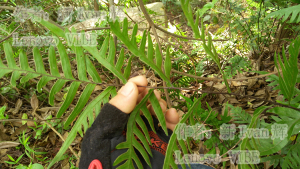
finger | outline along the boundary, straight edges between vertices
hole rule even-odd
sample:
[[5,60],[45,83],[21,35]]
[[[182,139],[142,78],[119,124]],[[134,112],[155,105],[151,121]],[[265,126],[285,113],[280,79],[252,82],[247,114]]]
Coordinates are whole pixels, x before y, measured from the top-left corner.
[[[140,94],[139,95],[138,99],[138,103],[147,95],[149,90],[151,89],[148,88],[145,90]],[[154,93],[157,99],[160,100],[161,100],[161,94],[158,90],[154,90]],[[147,103],[150,104],[150,100],[148,100]]]
[[167,128],[172,129],[170,130],[174,131],[175,127],[179,122],[179,116],[176,110],[177,109],[172,108],[168,110],[167,109],[165,116],[165,117]]
[[[163,112],[165,114],[167,110],[167,104],[165,100],[161,99],[160,98],[159,102],[161,106],[162,110],[164,106],[164,108],[165,108]],[[163,105],[163,106],[162,107],[162,105]]]
[[144,97],[148,94],[149,88],[146,88],[143,92],[139,94],[137,102],[139,103]]
[[[163,114],[165,114],[167,109],[167,105],[165,101],[161,99],[159,102],[160,106],[162,110]],[[155,116],[156,116],[155,112],[152,106],[153,105],[150,105],[147,107],[151,114]]]
[[127,82],[125,86],[124,86],[119,90],[117,95],[108,102],[113,105],[125,113],[129,113],[133,110],[136,105],[138,97],[139,90],[134,82]]
[[[143,86],[147,86],[148,82],[145,76],[136,76],[136,77],[129,79],[128,82],[132,82],[136,84],[136,85]],[[147,88],[143,87],[138,87],[139,94],[140,93],[141,93]]]

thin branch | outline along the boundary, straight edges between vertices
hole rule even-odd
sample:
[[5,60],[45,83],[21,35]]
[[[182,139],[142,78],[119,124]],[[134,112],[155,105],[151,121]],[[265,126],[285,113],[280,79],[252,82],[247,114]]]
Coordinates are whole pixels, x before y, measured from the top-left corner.
[[[157,25],[154,24],[154,27],[159,30],[173,37],[179,38],[182,39],[193,40],[197,40],[202,41],[202,39],[199,39],[191,37],[186,37],[182,36],[169,32],[166,30],[162,28]],[[83,29],[79,31],[78,32],[82,31],[82,30],[85,31],[100,30],[110,29],[110,27],[100,27],[102,28],[97,28]],[[228,39],[214,39],[211,41],[228,41]],[[147,28],[137,28],[143,30],[145,29],[149,29]],[[132,29],[134,27],[128,27],[128,29]],[[208,41],[206,38],[205,41]]]
[[[161,31],[168,34],[168,35],[172,35],[171,36],[183,39],[192,40],[197,40],[202,41],[202,39],[194,38],[190,37],[186,37],[182,36],[169,32],[162,28],[157,25],[154,24],[155,28],[156,28]],[[228,39],[214,39],[211,41],[228,41]],[[205,41],[208,41],[206,38]]]
[[240,97],[254,99],[258,101],[262,101],[270,103],[274,105],[275,105],[283,107],[290,108],[295,110],[300,111],[300,109],[298,108],[293,107],[288,105],[283,104],[268,100],[267,100],[252,96],[243,95],[239,93],[235,93],[221,92],[214,92],[205,90],[193,89],[189,88],[173,87],[157,87],[143,86],[139,86],[138,84],[138,87],[155,88],[154,89],[160,88],[158,89],[166,89],[181,90],[198,91],[198,92],[212,94],[221,94],[225,95],[225,94],[229,95],[238,96]]
[[[152,29],[155,36],[156,41],[158,45],[160,53],[161,53],[161,56],[163,56],[161,46],[159,40],[159,38],[156,31],[155,26],[146,9],[144,6],[143,2],[142,0],[138,0],[140,7],[143,13],[149,24],[149,25]],[[164,94],[165,94],[168,107],[171,108],[172,106],[169,96],[167,89],[164,89]],[[164,68],[162,64],[161,69],[164,73]],[[163,82],[163,86],[166,87],[166,84],[164,80]]]
[[[197,76],[182,72],[172,69],[171,72],[172,72],[186,76],[191,77],[197,79],[208,81],[215,81],[219,82],[224,81],[224,79],[214,78],[210,78]],[[273,73],[264,74],[266,75],[261,75],[250,77],[241,78],[235,79],[227,79],[227,81],[242,81],[252,79],[262,78],[268,76],[275,74],[278,74],[278,72],[271,72]],[[280,73],[282,71],[281,69]]]

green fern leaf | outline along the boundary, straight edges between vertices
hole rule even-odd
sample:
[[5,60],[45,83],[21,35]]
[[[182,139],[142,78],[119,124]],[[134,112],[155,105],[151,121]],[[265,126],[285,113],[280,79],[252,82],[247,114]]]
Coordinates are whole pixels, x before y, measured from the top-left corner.
[[[88,58],[83,55],[82,47],[69,46],[76,54],[76,61],[81,63],[77,63],[77,72],[79,80],[75,80],[73,76],[69,58],[67,54],[66,50],[61,41],[57,45],[58,51],[62,65],[63,72],[65,77],[61,77],[56,60],[55,51],[53,47],[49,47],[49,65],[51,74],[48,74],[45,70],[42,58],[37,48],[33,50],[36,71],[29,67],[27,56],[23,53],[20,54],[20,62],[21,68],[17,67],[14,58],[10,44],[5,41],[4,46],[8,68],[1,61],[0,66],[1,71],[0,76],[13,71],[11,83],[16,86],[16,82],[20,77],[23,72],[28,74],[21,79],[21,82],[40,76],[42,76],[38,84],[37,85],[39,90],[51,80],[57,79],[54,85],[53,85],[49,94],[49,104],[54,105],[54,95],[61,90],[67,82],[71,82],[70,88],[67,94],[66,98],[57,114],[59,118],[68,109],[74,98],[81,83],[87,84],[78,101],[74,109],[71,113],[65,125],[65,127],[69,125],[81,111],[85,106],[91,94],[97,83],[101,83],[100,77],[92,62]],[[77,120],[71,131],[71,136],[70,134],[60,151],[55,157],[49,166],[49,168],[61,158],[61,157],[75,138],[77,132],[83,137],[83,131],[87,130],[94,120],[93,115],[86,112],[95,107],[96,107],[96,111],[99,111],[101,104],[108,102],[110,96],[116,96],[116,89],[109,87],[110,95],[105,94],[97,103],[91,102],[82,113]],[[123,75],[121,69],[117,70],[110,62],[105,59],[106,52],[108,47],[108,37],[99,52],[96,47],[85,46],[86,49],[102,64],[117,76],[123,83],[127,83]],[[55,26],[47,22],[42,20],[41,23],[52,31],[58,31],[56,33],[64,38],[66,38],[64,34]],[[92,77],[93,81],[92,83],[87,79],[86,72]],[[115,48],[110,48],[110,55],[115,54]],[[80,129],[83,125],[84,130]],[[86,122],[88,118],[90,123]],[[99,53],[103,55],[99,57]],[[96,112],[97,115],[100,112]]]
[[[136,42],[136,37],[138,29],[138,25],[136,24],[135,24],[133,29],[131,38],[131,42],[135,44]],[[124,19],[127,20],[127,18]]]
[[140,50],[139,48],[140,52],[145,52],[146,41],[147,37],[146,31],[144,31],[143,34],[142,39],[140,45]]
[[[164,166],[163,164],[163,169],[168,169],[170,166],[174,168],[178,168],[176,164],[175,165],[175,160],[173,157],[173,152],[176,152],[174,151],[179,150],[177,143],[180,145],[184,153],[187,153],[187,150],[185,144],[183,143],[184,142],[176,139],[179,138],[177,134],[179,134],[180,133],[179,128],[180,125],[185,123],[193,113],[194,111],[198,106],[200,102],[207,94],[203,94],[200,99],[195,99],[193,104],[189,110],[176,126],[174,130],[175,131],[172,135],[169,141],[165,157]],[[185,168],[185,164],[180,165],[184,168]],[[187,163],[189,164],[188,161]]]
[[[289,105],[292,99],[295,95],[296,94],[295,90],[295,86],[297,81],[298,71],[298,65],[297,67],[298,59],[298,55],[300,48],[300,38],[298,39],[297,39],[290,45],[289,50],[290,56],[288,61],[286,57],[284,48],[282,49],[282,53],[284,61],[284,64],[282,61],[279,55],[278,56],[279,63],[277,63],[277,57],[276,53],[274,59],[275,60],[275,64],[277,68],[279,76],[279,86],[285,98],[289,100]],[[282,76],[279,71],[279,70],[279,64],[282,70]]]
[[232,114],[233,118],[235,123],[238,123],[249,124],[251,121],[252,116],[245,112],[245,110],[244,110],[240,107],[235,107],[229,104],[227,104],[231,109],[230,113]]
[[153,108],[158,119],[166,135],[168,135],[168,130],[167,130],[165,118],[160,105],[159,102],[154,94],[153,94],[151,95],[150,95],[149,99],[151,103],[152,107]]
[[53,106],[54,106],[54,100],[55,94],[59,92],[63,87],[67,81],[68,80],[60,79],[59,80],[55,82],[55,83],[51,89],[49,95],[49,104]]
[[80,82],[73,82],[71,85],[66,97],[66,99],[63,104],[60,108],[58,112],[57,113],[57,118],[60,118],[63,114],[68,108],[72,102],[80,85],[82,83]]
[[[150,162],[149,158],[143,147],[141,147],[140,143],[137,142],[133,135],[135,130],[135,135],[137,135],[136,117],[136,116],[140,116],[140,110],[142,106],[146,103],[148,99],[152,96],[156,97],[153,93],[153,89],[150,89],[148,93],[135,108],[132,112],[127,123],[126,142],[121,143],[116,146],[116,149],[123,149],[127,148],[128,150],[117,158],[114,162],[114,166],[120,163],[125,160],[127,160],[124,164],[118,167],[118,169],[124,167],[133,168],[133,161],[134,159],[136,165],[140,168],[141,167],[142,169],[142,166],[134,150],[133,146],[142,154],[144,158],[148,165],[151,165]],[[138,134],[140,136],[139,139],[147,142],[145,137]],[[144,146],[146,146],[145,143]]]
[[153,45],[150,34],[148,31],[148,51],[147,56],[150,61],[153,62],[154,54],[153,55],[154,51]]
[[170,56],[169,47],[167,49],[166,58],[164,63],[164,67],[165,73],[168,79],[170,79],[170,77],[172,66],[171,60]]
[[125,69],[124,74],[124,76],[127,80],[128,79],[131,73],[131,64],[133,57],[134,56],[131,56],[128,61],[128,64]]
[[[8,63],[8,67],[12,68],[14,70],[20,70],[19,66],[18,68],[15,61],[13,55],[12,49],[9,43],[8,42],[4,42],[4,50],[7,62]],[[21,72],[19,71],[15,71],[12,73],[11,80],[11,85],[15,87],[16,87],[16,81],[20,78],[21,74]]]
[[[77,65],[78,76],[79,80],[88,82],[89,81],[87,77],[87,72],[86,61],[85,57],[83,53],[83,49],[81,47],[77,46],[76,45],[75,49]],[[101,79],[100,82],[98,83],[101,83]]]
[[29,73],[30,72],[34,72],[34,70],[33,69],[29,67],[28,60],[28,59],[25,52],[23,51],[21,51],[19,55],[19,57],[21,69],[26,70],[28,71],[27,75],[22,77],[20,80],[21,83],[25,83],[31,79],[40,76],[39,74]]
[[[120,39],[135,56],[139,57],[141,61],[150,66],[154,71],[158,73],[158,74],[167,84],[167,86],[171,87],[172,85],[170,81],[161,70],[161,66],[155,64],[147,58],[144,52],[145,51],[140,51],[137,46],[137,44],[135,38],[137,30],[137,25],[135,25],[133,31],[131,41],[128,36],[128,35],[123,33],[124,31],[122,33],[118,20],[114,21],[116,22],[109,22],[111,29],[116,36]],[[122,28],[125,29],[129,29],[127,28]],[[126,22],[128,22],[127,21],[123,21]],[[162,62],[157,62],[160,63]],[[126,20],[126,18],[124,19]],[[143,36],[145,36],[144,34]]]
[[64,74],[64,75],[67,79],[74,80],[74,78],[72,74],[72,71],[68,55],[67,54],[65,48],[60,40],[59,39],[57,46],[60,57],[62,63],[62,67]]
[[88,57],[84,58],[86,59],[86,63],[87,69],[88,74],[91,76],[93,81],[97,83],[102,83],[102,81],[96,69],[93,64]]
[[[108,96],[109,97],[110,96],[110,92],[112,91],[114,87],[110,86],[111,87],[106,88],[103,92],[91,102],[89,104],[81,114],[71,130],[67,138],[61,147],[59,151],[56,155],[52,160],[47,168],[49,169],[52,166],[61,159],[63,155],[68,148],[71,144],[75,138],[78,131],[79,133],[79,130],[82,134],[82,125],[86,125],[88,124],[87,122],[88,116],[96,106],[102,103],[104,104],[107,102],[103,102],[103,98]],[[89,118],[89,123],[91,124],[93,123],[92,119]],[[99,110],[98,114],[100,112]]]
[[[295,168],[299,168],[300,166],[300,146],[299,142],[290,147],[290,149],[284,159],[283,165],[282,163],[281,166],[283,169],[292,168],[292,169]],[[300,138],[296,139],[299,140],[299,139]]]
[[155,55],[156,64],[160,69],[162,65],[162,58],[161,53],[160,53],[158,44],[156,44],[156,48]]
[[114,65],[115,55],[116,51],[115,44],[113,37],[111,35],[110,39],[109,52],[108,58],[108,62],[112,65]]
[[77,103],[77,104],[74,109],[71,113],[64,125],[64,128],[68,127],[71,123],[74,120],[84,107],[88,101],[96,85],[97,84],[87,84],[85,88],[80,97]]
[[282,17],[282,22],[284,22],[288,19],[291,14],[292,14],[290,21],[290,23],[299,23],[300,21],[300,15],[299,17],[300,11],[300,5],[296,5],[298,6],[294,6],[290,7],[280,10],[273,12],[267,15],[266,18],[267,19],[271,17],[275,17],[279,19]]
[[156,132],[154,126],[152,117],[150,111],[148,110],[146,105],[144,105],[141,107],[141,111],[142,111],[144,116],[145,116],[148,121],[153,132],[156,134]]
[[119,72],[122,68],[124,61],[125,57],[124,56],[124,48],[122,48],[120,52],[118,60],[116,66],[117,70],[119,70]]
[[50,71],[53,76],[60,77],[60,74],[57,66],[56,57],[55,50],[53,46],[50,46],[49,49],[49,55],[48,53],[49,59]]

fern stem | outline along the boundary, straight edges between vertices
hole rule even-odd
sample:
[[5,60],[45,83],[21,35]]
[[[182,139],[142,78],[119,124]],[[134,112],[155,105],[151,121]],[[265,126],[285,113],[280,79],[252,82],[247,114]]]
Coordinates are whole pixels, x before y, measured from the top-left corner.
[[11,70],[14,72],[14,71],[18,71],[24,73],[28,73],[37,74],[43,76],[52,77],[57,79],[61,79],[74,82],[79,82],[83,83],[96,84],[101,85],[101,83],[97,83],[89,81],[76,80],[63,77],[54,76],[54,75],[40,73],[31,71],[24,70],[11,68],[1,67],[0,69]]

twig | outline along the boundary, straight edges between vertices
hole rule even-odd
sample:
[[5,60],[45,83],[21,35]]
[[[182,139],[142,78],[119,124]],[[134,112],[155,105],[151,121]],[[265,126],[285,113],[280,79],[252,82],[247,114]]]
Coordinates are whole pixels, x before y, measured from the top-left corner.
[[[171,72],[177,73],[185,76],[191,77],[197,79],[208,81],[215,81],[219,82],[224,81],[224,79],[214,78],[210,78],[197,76],[182,72],[172,69]],[[266,75],[261,75],[250,77],[241,78],[235,79],[227,79],[227,81],[242,81],[252,79],[262,78],[268,76],[275,74],[278,74],[278,72],[271,72],[273,73],[264,74]]]
[[0,20],[0,22],[3,22],[8,20],[12,18],[12,16],[11,16],[6,19]]
[[[161,44],[160,46],[159,38],[156,31],[155,26],[146,9],[144,6],[143,2],[142,0],[138,0],[140,7],[144,15],[148,22],[150,27],[151,27],[155,36],[156,41],[158,45],[160,53],[161,53],[161,56],[163,56],[162,53]],[[165,94],[168,107],[171,108],[172,106],[169,96],[167,89],[164,89],[164,94]],[[164,73],[164,68],[162,64],[161,69]],[[163,82],[163,86],[166,87],[166,84],[164,80]]]
[[[169,32],[166,30],[162,28],[157,25],[154,24],[154,27],[159,30],[173,37],[179,38],[181,39],[194,40],[198,40],[201,41],[199,40],[203,41],[200,39],[190,37],[186,37],[182,36]],[[80,31],[84,30],[82,31],[86,31],[99,30],[110,29],[110,27],[100,27],[102,28],[97,28],[83,29]],[[228,41],[228,39],[214,39],[211,41]],[[132,29],[134,27],[128,27],[128,29]],[[137,28],[140,29],[149,29],[147,28]],[[208,39],[204,40],[207,41],[207,40]]]
[[143,87],[157,89],[165,89],[182,90],[197,91],[202,93],[215,94],[221,94],[226,95],[224,94],[237,96],[241,97],[254,99],[258,101],[262,101],[270,103],[274,105],[290,108],[295,110],[300,111],[300,109],[298,108],[293,107],[288,105],[283,104],[268,100],[262,99],[257,97],[244,95],[237,93],[220,92],[215,92],[204,90],[195,89],[189,88],[173,87],[156,87],[146,86],[142,86],[138,85],[138,87]]
[[[171,35],[171,36],[183,39],[192,40],[197,40],[202,41],[202,39],[194,38],[190,37],[186,37],[182,36],[169,32],[162,28],[157,25],[154,24],[155,28],[163,32],[169,34],[167,35]],[[228,39],[214,39],[211,41],[228,41]],[[204,41],[208,41],[207,39]]]

